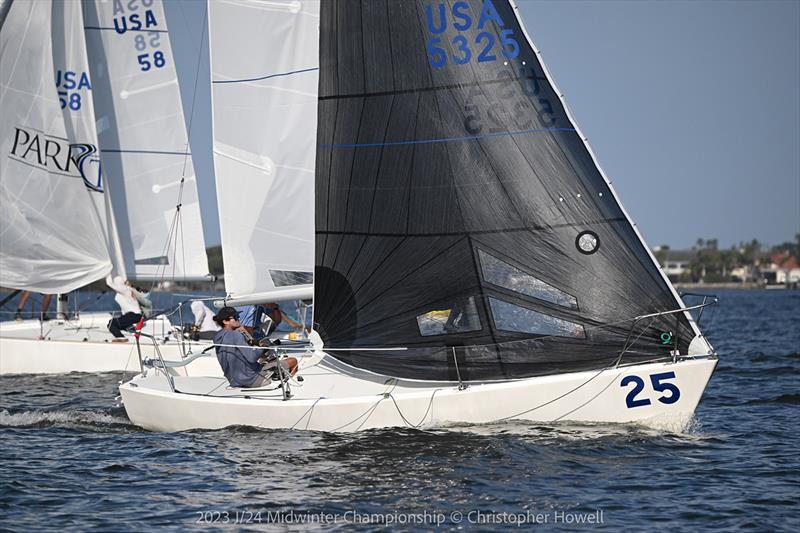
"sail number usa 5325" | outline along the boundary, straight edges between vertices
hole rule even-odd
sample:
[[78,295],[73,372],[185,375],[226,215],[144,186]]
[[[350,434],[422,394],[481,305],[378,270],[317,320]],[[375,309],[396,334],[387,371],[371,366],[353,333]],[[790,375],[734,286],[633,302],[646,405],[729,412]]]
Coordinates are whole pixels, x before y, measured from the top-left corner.
[[[663,404],[675,404],[679,399],[681,394],[677,385],[668,381],[676,378],[674,371],[652,374],[649,377],[651,388],[656,392],[663,393],[656,399]],[[644,391],[645,387],[645,383],[643,379],[636,375],[628,375],[621,380],[620,386],[624,388],[633,385],[626,397],[626,404],[628,408],[633,408],[642,406],[651,405],[651,399],[652,395]]]
[[[518,41],[514,38],[512,29],[501,29],[498,37],[488,30],[487,24],[492,21],[499,27],[505,27],[505,23],[499,14],[491,0],[483,0],[480,11],[472,10],[470,4],[462,0],[452,4],[450,9],[442,2],[426,6],[425,13],[427,28],[431,35],[426,44],[429,64],[436,68],[442,68],[449,60],[458,65],[463,65],[475,60],[479,62],[496,61],[499,54],[508,59],[513,59],[521,53]],[[450,23],[459,34],[449,40],[453,55],[448,55],[443,38]],[[473,38],[464,34],[474,26],[480,31]]]

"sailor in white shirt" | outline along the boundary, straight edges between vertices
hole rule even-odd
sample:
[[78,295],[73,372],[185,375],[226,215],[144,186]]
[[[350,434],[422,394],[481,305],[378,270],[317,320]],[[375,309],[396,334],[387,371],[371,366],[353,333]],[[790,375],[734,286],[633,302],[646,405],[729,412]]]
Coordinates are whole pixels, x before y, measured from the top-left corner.
[[149,315],[152,311],[152,305],[145,294],[139,291],[130,285],[130,282],[121,276],[113,277],[109,274],[106,278],[106,284],[116,292],[115,300],[120,307],[122,312],[122,316],[112,319],[108,324],[108,328],[115,338],[113,342],[126,342],[129,340],[120,332],[137,323],[143,317]]
[[190,306],[195,319],[194,322],[195,340],[200,339],[213,339],[215,334],[220,328],[213,319],[214,312],[200,300],[194,300]]

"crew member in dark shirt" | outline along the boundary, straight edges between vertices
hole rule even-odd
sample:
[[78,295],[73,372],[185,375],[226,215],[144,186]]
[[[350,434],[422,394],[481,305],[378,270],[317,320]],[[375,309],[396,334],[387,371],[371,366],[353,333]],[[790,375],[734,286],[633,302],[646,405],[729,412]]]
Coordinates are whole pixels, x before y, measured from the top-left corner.
[[[244,329],[239,321],[239,315],[235,308],[229,307],[223,307],[213,319],[222,329],[215,334],[214,341],[217,357],[225,375],[232,387],[252,388],[262,386],[270,381],[276,362],[267,363],[263,365],[258,361],[267,350],[252,347],[248,342]],[[281,361],[287,371],[294,375],[297,370],[297,359],[292,356]]]

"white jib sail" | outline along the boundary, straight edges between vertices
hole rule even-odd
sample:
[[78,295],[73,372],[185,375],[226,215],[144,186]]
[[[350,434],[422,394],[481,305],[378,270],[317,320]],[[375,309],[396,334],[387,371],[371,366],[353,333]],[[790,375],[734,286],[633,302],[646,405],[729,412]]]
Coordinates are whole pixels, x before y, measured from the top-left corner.
[[209,273],[195,176],[163,5],[160,0],[122,1],[84,0],[85,28],[93,85],[97,130],[102,150],[102,166],[113,202],[118,231],[129,277],[139,279],[201,279]]
[[210,45],[214,135],[214,159],[226,288],[230,297],[245,301],[311,298],[314,261],[314,179],[316,150],[319,44],[319,2],[313,1],[222,0],[209,2],[209,39]]
[[0,285],[49,293],[70,291],[103,277],[112,269],[104,235],[104,228],[85,182],[90,175],[87,158],[96,147],[96,141],[73,122],[72,112],[79,102],[83,108],[86,91],[72,90],[62,111],[57,86],[54,56],[74,58],[73,51],[53,48],[67,46],[65,24],[71,24],[65,17],[53,17],[53,4],[46,0],[37,2],[17,1],[12,3],[0,30],[0,201]]
[[100,158],[100,146],[97,139],[92,93],[92,82],[89,72],[83,25],[83,14],[81,2],[53,2],[53,29],[52,34],[55,81],[61,107],[63,111],[68,138],[83,139],[82,143],[73,147],[73,153],[80,171],[89,190],[98,218],[102,225],[105,243],[113,265],[112,274],[126,276],[125,265],[117,232],[110,194],[104,183],[103,171]]

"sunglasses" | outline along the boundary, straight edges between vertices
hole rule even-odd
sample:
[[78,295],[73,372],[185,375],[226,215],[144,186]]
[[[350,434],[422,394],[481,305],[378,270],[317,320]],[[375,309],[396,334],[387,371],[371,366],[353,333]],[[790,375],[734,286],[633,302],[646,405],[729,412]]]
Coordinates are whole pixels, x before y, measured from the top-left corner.
[[237,315],[234,315],[223,320],[229,320],[233,319],[238,321],[240,317],[239,317],[238,313]]

